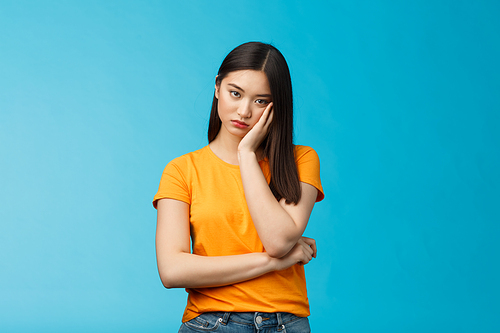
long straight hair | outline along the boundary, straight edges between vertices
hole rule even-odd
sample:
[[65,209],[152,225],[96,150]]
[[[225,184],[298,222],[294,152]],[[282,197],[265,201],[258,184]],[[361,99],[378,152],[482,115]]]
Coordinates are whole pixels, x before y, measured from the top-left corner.
[[[291,80],[288,66],[285,59],[278,49],[271,45],[258,42],[248,42],[235,48],[226,56],[219,69],[216,84],[220,83],[229,73],[240,70],[255,70],[262,71],[266,74],[270,87],[273,105],[273,120],[270,125],[268,134],[261,144],[264,153],[264,157],[268,158],[271,177],[269,186],[273,194],[278,201],[284,198],[287,204],[292,203],[297,204],[301,197],[301,189],[294,155],[293,134],[293,101]],[[208,129],[208,139],[209,143],[215,139],[221,129],[221,122],[218,112],[218,101],[214,93]]]

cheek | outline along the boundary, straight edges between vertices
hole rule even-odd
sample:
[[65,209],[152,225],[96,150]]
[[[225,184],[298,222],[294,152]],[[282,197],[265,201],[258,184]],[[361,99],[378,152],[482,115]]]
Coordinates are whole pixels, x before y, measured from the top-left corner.
[[225,97],[220,96],[220,97],[218,100],[218,110],[220,115],[222,114],[230,113],[234,107],[233,103]]
[[227,107],[226,103],[221,99],[219,97],[217,106],[219,117],[222,119],[226,113]]

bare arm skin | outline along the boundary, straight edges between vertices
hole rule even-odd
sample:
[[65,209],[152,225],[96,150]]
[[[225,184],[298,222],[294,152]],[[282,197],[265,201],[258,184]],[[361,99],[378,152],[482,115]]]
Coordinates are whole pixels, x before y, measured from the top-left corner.
[[251,279],[275,270],[283,270],[297,263],[307,264],[316,253],[316,248],[314,240],[305,237],[297,240],[287,255],[279,259],[271,257],[266,253],[255,253],[227,256],[201,256],[190,253],[189,205],[181,201],[170,199],[162,199],[157,202],[158,212],[156,238],[156,249],[158,269],[162,283],[167,288],[190,288],[223,286]]
[[241,141],[238,147],[238,156],[240,169],[246,201],[255,227],[267,253],[274,258],[284,257],[295,245],[302,235],[306,227],[316,199],[318,191],[314,186],[301,182],[301,199],[297,205],[287,204],[283,198],[279,203],[272,193],[259,165],[256,152],[260,144],[266,135],[273,116],[272,111],[272,104],[271,102],[262,115],[259,121],[247,134]]

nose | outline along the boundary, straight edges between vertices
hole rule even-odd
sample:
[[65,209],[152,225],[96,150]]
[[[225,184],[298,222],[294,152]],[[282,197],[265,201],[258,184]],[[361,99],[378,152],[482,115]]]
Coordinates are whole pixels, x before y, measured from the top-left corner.
[[242,102],[239,106],[237,112],[238,115],[242,118],[250,118],[252,114],[251,107],[250,103],[246,102]]

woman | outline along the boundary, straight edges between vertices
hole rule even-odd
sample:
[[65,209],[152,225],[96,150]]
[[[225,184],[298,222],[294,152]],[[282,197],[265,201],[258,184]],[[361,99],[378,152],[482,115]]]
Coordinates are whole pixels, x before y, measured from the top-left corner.
[[[293,113],[291,79],[285,59],[277,49],[270,45],[257,42],[241,44],[228,54],[221,65],[216,80],[208,133],[209,145],[201,149],[175,159],[166,166],[153,204],[158,210],[156,242],[158,268],[162,282],[166,288],[185,287],[189,295],[180,332],[206,331],[217,332],[309,332],[309,311],[303,266],[316,256],[316,245],[313,239],[302,237],[315,202],[324,198],[319,176],[319,160],[315,151],[308,147],[293,145]],[[192,241],[192,253],[190,249],[190,237]]]

